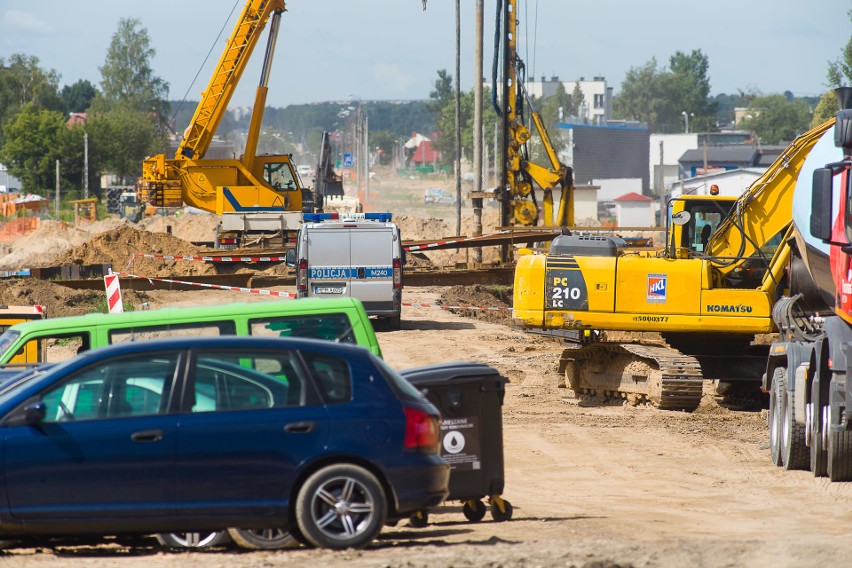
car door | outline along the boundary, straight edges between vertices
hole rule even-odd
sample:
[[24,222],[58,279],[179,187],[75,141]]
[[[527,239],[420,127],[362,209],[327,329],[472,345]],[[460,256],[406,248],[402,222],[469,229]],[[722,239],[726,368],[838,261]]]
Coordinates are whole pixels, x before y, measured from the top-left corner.
[[199,351],[192,356],[190,379],[178,428],[177,493],[179,514],[208,515],[235,521],[240,518],[273,515],[280,517],[285,514],[289,490],[301,464],[322,453],[328,437],[329,426],[326,411],[309,381],[296,351],[254,351],[248,353],[222,351]]
[[94,362],[48,388],[38,396],[47,408],[44,420],[35,425],[12,425],[3,427],[5,487],[11,515],[22,520],[125,518],[143,519],[171,514],[174,506],[174,455],[176,443],[176,415],[169,413],[169,402],[173,385],[180,371],[180,350],[160,353],[149,352]]

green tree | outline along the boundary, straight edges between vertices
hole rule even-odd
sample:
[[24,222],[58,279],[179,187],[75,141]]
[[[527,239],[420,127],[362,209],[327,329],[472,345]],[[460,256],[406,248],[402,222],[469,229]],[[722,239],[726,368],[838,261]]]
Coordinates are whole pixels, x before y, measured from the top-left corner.
[[[852,38],[850,38],[842,50],[839,58],[828,63],[827,77],[828,85],[832,90],[822,95],[814,111],[811,123],[812,128],[835,116],[838,109],[838,102],[833,89],[852,84]],[[852,9],[847,14],[852,20]]]
[[708,75],[710,61],[699,49],[687,54],[679,51],[669,58],[670,69],[659,67],[654,57],[642,67],[629,69],[621,86],[621,91],[613,102],[613,114],[615,118],[646,122],[652,132],[680,132],[684,126],[683,113],[689,113],[690,131],[715,129],[715,102],[709,97],[710,87]]
[[0,57],[0,144],[3,140],[3,125],[28,104],[33,104],[36,109],[43,109],[64,112],[64,104],[58,93],[59,75],[53,70],[45,71],[40,67],[38,58],[22,54],[12,54],[7,61]]
[[55,176],[56,160],[61,158],[59,143],[60,137],[66,128],[64,114],[56,111],[41,109],[35,103],[31,102],[23,106],[20,111],[11,118],[4,127],[4,141],[0,149],[0,161],[7,166],[10,174],[21,180],[22,190],[43,196],[47,195],[46,189],[55,186]]
[[672,110],[675,119],[682,118],[682,112],[690,113],[691,131],[709,131],[715,129],[715,103],[710,97],[710,84],[708,75],[709,67],[709,58],[699,50],[693,50],[689,55],[679,51],[671,56],[669,64],[671,71],[670,85]]
[[[669,74],[663,69],[658,67],[657,60],[653,58],[643,66],[630,68],[627,72],[621,86],[620,93],[613,99],[613,114],[614,118],[626,120],[634,120],[646,122],[652,132],[667,131],[672,128],[672,124],[665,124],[670,120],[672,113],[671,106],[667,100],[668,80]],[[667,129],[663,129],[663,125],[667,125]]]
[[834,91],[829,91],[823,95],[814,109],[810,125],[812,128],[830,119],[835,117],[838,109],[838,103]]
[[778,144],[782,142],[789,142],[808,128],[810,121],[810,107],[801,99],[788,100],[784,95],[777,94],[755,98],[748,108],[752,110],[752,117],[744,120],[741,124],[742,129],[751,130],[757,134],[761,142],[769,144]]
[[441,112],[448,104],[452,104],[454,100],[453,79],[444,68],[437,71],[438,77],[434,84],[434,88],[430,93],[429,97],[431,102],[428,106],[429,110],[435,113]]
[[100,174],[110,173],[118,176],[125,183],[133,180],[141,174],[142,161],[148,156],[164,151],[165,147],[165,139],[150,118],[150,114],[140,111],[130,104],[122,103],[111,105],[108,111],[103,111],[99,108],[99,100],[97,97],[87,120],[87,129],[89,136],[90,154],[95,154]]
[[151,47],[147,30],[141,26],[140,20],[132,18],[124,18],[119,21],[118,29],[113,36],[107,52],[104,65],[99,68],[102,76],[101,91],[104,101],[109,105],[121,103],[140,112],[153,113],[157,118],[166,117],[168,108],[166,101],[170,85],[154,74],[151,61],[156,53]]
[[390,164],[393,157],[394,148],[396,147],[399,136],[388,130],[383,130],[370,133],[370,145],[372,149],[379,148],[381,151],[379,162],[382,166]]
[[93,84],[87,80],[79,80],[71,85],[67,85],[62,88],[61,95],[64,102],[66,111],[70,113],[74,113],[85,112],[91,104],[97,93],[97,90]]

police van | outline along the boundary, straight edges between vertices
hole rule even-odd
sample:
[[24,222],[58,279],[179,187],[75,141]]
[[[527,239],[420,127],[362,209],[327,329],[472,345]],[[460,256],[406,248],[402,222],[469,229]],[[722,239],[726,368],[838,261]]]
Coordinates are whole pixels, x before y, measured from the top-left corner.
[[299,297],[333,298],[348,297],[359,299],[369,315],[379,320],[389,329],[400,329],[403,253],[399,228],[392,222],[390,213],[306,213],[298,234],[295,259],[297,291]]

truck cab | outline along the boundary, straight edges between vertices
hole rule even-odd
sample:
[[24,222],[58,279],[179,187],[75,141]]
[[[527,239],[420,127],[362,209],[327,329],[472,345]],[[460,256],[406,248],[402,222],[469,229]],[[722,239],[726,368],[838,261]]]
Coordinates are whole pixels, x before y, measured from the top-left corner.
[[399,228],[392,222],[390,213],[360,213],[350,214],[328,213],[315,213],[303,215],[303,223],[298,233],[296,250],[297,288],[299,297],[337,298],[350,297],[360,300],[368,314],[392,330],[400,329],[401,319],[402,269],[404,261]]

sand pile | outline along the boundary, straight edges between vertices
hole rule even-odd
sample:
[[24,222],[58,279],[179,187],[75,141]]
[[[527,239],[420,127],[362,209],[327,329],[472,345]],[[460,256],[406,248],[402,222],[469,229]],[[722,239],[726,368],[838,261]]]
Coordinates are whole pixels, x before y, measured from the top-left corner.
[[[12,280],[8,281],[0,281],[0,303],[8,305],[21,305],[26,306],[39,305],[46,306],[47,317],[60,317],[76,315],[82,315],[96,311],[105,311],[106,305],[106,295],[104,290],[74,290],[49,281],[39,280],[37,285],[33,285],[33,281],[23,280]],[[125,304],[138,305],[146,300],[146,293],[123,289],[122,298]]]
[[188,242],[211,242],[215,240],[219,220],[217,216],[207,213],[193,214],[179,211],[173,216],[156,216],[145,219],[138,224],[139,228],[152,232],[163,233],[169,233],[178,238]]
[[[81,264],[82,265],[112,263],[113,270],[119,272],[129,272],[140,276],[163,277],[177,275],[200,275],[215,274],[215,269],[207,263],[178,260],[169,260],[135,257],[136,254],[145,254],[183,256],[194,256],[199,254],[199,248],[172,235],[139,230],[131,225],[124,225],[115,230],[97,235],[86,242],[53,257],[50,264],[55,265]],[[204,253],[210,253],[208,249],[202,249]]]
[[[473,285],[469,286],[454,286],[443,291],[441,298],[441,304],[449,306],[463,306],[503,308],[511,308],[512,302],[512,289],[508,287]],[[460,310],[449,310],[461,316],[481,319],[493,323],[512,325],[512,310],[478,310],[458,309]]]

